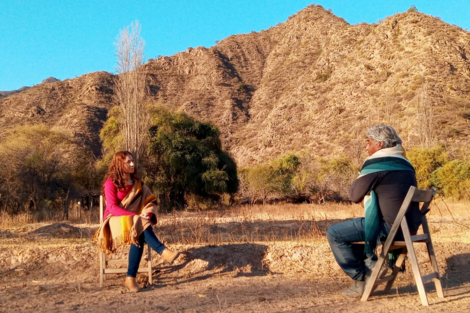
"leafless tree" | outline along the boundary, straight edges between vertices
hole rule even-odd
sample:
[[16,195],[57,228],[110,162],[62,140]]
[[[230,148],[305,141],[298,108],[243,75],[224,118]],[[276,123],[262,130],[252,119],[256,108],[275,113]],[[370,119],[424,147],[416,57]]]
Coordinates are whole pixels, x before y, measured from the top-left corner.
[[421,147],[431,148],[434,143],[434,135],[435,131],[434,128],[434,117],[432,103],[428,95],[428,91],[427,84],[424,84],[417,98],[417,124],[419,136],[419,140]]
[[125,149],[134,153],[135,160],[138,164],[145,148],[147,130],[150,121],[147,112],[145,104],[146,88],[146,74],[143,66],[144,60],[144,48],[145,44],[140,35],[141,26],[137,20],[123,30],[120,30],[117,40],[116,45],[117,64],[116,68],[115,95],[117,103],[121,107],[122,119],[121,125],[122,129]]

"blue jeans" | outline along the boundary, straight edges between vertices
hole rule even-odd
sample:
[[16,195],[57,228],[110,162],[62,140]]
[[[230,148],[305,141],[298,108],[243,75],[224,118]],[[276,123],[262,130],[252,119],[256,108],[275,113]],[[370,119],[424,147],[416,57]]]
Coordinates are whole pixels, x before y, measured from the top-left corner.
[[150,226],[139,236],[139,242],[140,248],[133,244],[131,245],[129,253],[128,263],[128,267],[127,276],[136,277],[141,259],[143,254],[144,248],[144,243],[146,243],[154,250],[158,253],[161,254],[166,248],[158,239]]
[[[366,257],[364,254],[364,245],[354,245],[353,242],[365,241],[365,230],[364,226],[365,222],[365,218],[356,218],[340,223],[336,224],[328,228],[327,233],[327,237],[332,251],[337,262],[344,272],[353,279],[361,281],[364,280],[365,273],[373,268],[376,262],[376,258]],[[380,235],[381,238],[386,237],[390,231],[392,225],[382,220],[380,227],[381,228]]]

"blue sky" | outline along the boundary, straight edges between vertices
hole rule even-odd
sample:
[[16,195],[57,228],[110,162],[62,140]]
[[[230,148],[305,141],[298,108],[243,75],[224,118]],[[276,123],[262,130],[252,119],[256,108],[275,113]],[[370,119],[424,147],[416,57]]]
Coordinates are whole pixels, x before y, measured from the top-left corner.
[[[146,58],[154,58],[160,55],[171,55],[190,47],[204,46],[208,47],[213,46],[215,41],[231,35],[263,30],[283,21],[313,2],[300,0],[201,0],[186,1],[182,0],[115,0],[111,1],[65,0],[0,0],[0,90],[4,91],[37,84],[46,78],[52,76],[62,80],[79,76],[86,73],[103,70],[114,73],[116,61],[114,44],[119,31],[138,19],[143,28],[141,34],[146,43],[145,52]],[[314,4],[320,4],[351,24],[363,22],[373,23],[399,12],[404,12],[414,4],[420,12],[439,17],[444,21],[466,29],[470,29],[470,4],[470,0],[424,1],[392,0],[388,1],[362,0],[349,1],[323,0]]]

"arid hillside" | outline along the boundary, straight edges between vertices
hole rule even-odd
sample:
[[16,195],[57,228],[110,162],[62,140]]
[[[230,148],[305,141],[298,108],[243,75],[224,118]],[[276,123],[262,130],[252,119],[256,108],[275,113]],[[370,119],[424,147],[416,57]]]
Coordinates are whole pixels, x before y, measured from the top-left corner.
[[[173,56],[150,60],[144,65],[147,71],[149,88],[148,101],[185,112],[201,120],[213,122],[221,129],[223,144],[234,156],[241,167],[263,162],[289,151],[301,151],[320,156],[341,154],[360,161],[364,130],[372,124],[389,123],[397,129],[409,147],[421,145],[429,146],[439,141],[449,146],[469,145],[470,138],[470,32],[419,12],[407,12],[389,17],[378,24],[364,24],[352,25],[319,6],[311,5],[280,25],[258,33],[230,36],[211,48],[190,48]],[[40,84],[19,93],[0,98],[0,125],[2,130],[17,124],[44,122],[52,126],[71,129],[79,140],[100,154],[99,131],[106,118],[106,112],[112,106],[113,74],[99,72],[64,81]]]

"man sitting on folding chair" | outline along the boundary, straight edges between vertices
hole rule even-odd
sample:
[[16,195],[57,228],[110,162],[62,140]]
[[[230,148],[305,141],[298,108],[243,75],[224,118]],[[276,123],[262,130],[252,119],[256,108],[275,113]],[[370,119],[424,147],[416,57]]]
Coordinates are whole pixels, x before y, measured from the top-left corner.
[[[359,176],[353,183],[349,191],[349,199],[356,203],[363,202],[365,213],[365,218],[357,218],[333,225],[327,230],[327,237],[332,251],[337,262],[345,273],[354,280],[352,286],[342,293],[347,296],[358,297],[362,295],[365,285],[365,280],[369,277],[377,259],[374,251],[380,239],[386,238],[396,217],[410,186],[417,186],[414,168],[405,157],[401,139],[393,128],[387,125],[379,125],[371,128],[366,132],[367,140],[366,149],[369,155],[363,165]],[[411,232],[416,232],[421,223],[421,214],[417,203],[412,203],[406,214],[406,218]],[[364,251],[357,251],[356,246],[351,243],[365,241]]]

